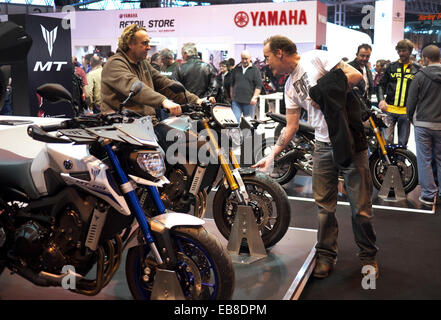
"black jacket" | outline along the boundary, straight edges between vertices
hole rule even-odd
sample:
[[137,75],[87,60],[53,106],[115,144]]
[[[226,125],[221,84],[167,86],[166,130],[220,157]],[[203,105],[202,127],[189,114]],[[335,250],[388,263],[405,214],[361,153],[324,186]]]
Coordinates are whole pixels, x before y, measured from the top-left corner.
[[353,154],[367,149],[367,142],[361,118],[361,114],[360,105],[353,93],[346,93],[348,84],[346,76],[340,68],[336,70],[328,73],[318,80],[316,85],[310,89],[309,94],[312,99],[319,104],[328,126],[329,135],[333,149],[333,154],[335,162],[340,165],[346,167],[351,163]]
[[217,89],[216,102],[222,103],[226,103],[230,104],[231,102],[230,94],[231,80],[231,72],[227,72],[227,73],[224,77],[220,72],[216,77],[217,84],[218,88]]
[[[408,90],[415,75],[419,71],[421,67],[418,63],[411,63],[404,73],[404,65],[399,60],[391,63],[387,66],[377,87],[377,97],[378,101],[385,100],[388,105],[400,107],[405,107],[408,94]],[[384,94],[386,94],[386,98],[384,98]]]
[[249,104],[256,88],[262,89],[262,80],[260,72],[258,68],[254,64],[250,67],[243,73],[242,65],[238,64],[232,71],[231,80],[231,85],[233,88],[233,95],[232,100],[240,103]]
[[[408,119],[416,126],[430,127],[431,122],[441,124],[441,65],[429,65],[418,72],[412,82],[409,91],[407,103],[407,111]],[[415,121],[413,121],[415,112]]]
[[[368,80],[367,89],[366,93],[365,90],[365,84],[364,80],[361,80],[360,84],[358,85],[359,89],[363,92],[364,98],[368,101],[370,106],[370,100],[373,93],[374,93],[373,88],[373,78],[372,73],[370,69],[366,67],[366,72]],[[363,70],[359,63],[355,58],[353,61],[349,62],[350,63],[348,64],[352,66],[362,74],[363,74]]]
[[200,98],[207,97],[215,97],[217,93],[217,88],[216,73],[211,65],[200,60],[197,56],[188,58],[187,62],[177,67],[172,74],[172,78],[182,83],[187,90],[196,95]]

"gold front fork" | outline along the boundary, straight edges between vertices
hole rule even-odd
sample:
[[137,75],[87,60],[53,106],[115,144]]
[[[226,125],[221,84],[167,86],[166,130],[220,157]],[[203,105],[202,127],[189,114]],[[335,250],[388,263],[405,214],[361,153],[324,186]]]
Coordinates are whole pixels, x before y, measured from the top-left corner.
[[369,120],[374,131],[376,135],[378,143],[379,143],[382,153],[385,157],[388,163],[390,163],[390,161],[387,155],[387,151],[385,147],[386,143],[385,139],[380,130],[375,124],[374,120],[373,119],[371,115],[369,118]]
[[[236,181],[230,168],[227,160],[222,153],[212,132],[212,130],[209,126],[207,120],[203,120],[203,125],[207,132],[213,147],[217,154],[218,158],[219,161],[224,172],[229,185],[232,191],[239,189],[239,186]],[[232,150],[230,150],[230,158],[232,154],[234,158],[232,161],[235,168],[239,166],[237,162],[237,160],[232,152]]]

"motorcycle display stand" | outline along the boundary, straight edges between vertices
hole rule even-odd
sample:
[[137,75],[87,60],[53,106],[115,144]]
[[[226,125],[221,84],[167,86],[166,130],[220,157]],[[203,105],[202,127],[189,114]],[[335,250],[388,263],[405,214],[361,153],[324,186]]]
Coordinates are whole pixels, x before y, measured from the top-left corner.
[[[266,258],[267,254],[257,226],[253,210],[250,206],[239,205],[237,212],[231,231],[227,248],[230,254],[233,263],[250,264],[259,260]],[[246,239],[249,250],[249,255],[240,253],[243,238]]]
[[175,271],[159,269],[156,272],[155,281],[153,286],[152,295],[152,300],[184,300],[185,298],[183,293]]
[[[390,165],[387,169],[386,174],[379,192],[377,196],[385,201],[401,201],[406,199],[406,195],[404,191],[398,167],[394,165]],[[388,197],[393,189],[394,197]]]

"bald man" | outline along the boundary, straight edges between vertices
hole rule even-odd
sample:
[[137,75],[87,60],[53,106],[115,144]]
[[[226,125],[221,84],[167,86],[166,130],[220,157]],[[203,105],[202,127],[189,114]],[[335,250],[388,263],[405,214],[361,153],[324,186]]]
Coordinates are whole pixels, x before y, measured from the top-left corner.
[[258,97],[260,94],[262,86],[262,81],[260,72],[258,68],[251,63],[251,54],[246,50],[241,53],[241,62],[237,67],[233,69],[231,79],[232,83],[230,88],[232,100],[232,109],[239,123],[242,113],[244,117],[254,117],[255,109]]

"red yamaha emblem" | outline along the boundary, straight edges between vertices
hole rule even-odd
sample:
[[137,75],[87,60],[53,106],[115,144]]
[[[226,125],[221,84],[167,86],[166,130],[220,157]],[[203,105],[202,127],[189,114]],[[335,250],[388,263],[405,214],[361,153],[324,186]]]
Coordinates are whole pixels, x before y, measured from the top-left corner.
[[247,13],[243,11],[241,11],[235,14],[234,21],[237,26],[241,28],[245,27],[247,25],[249,21],[249,17]]

